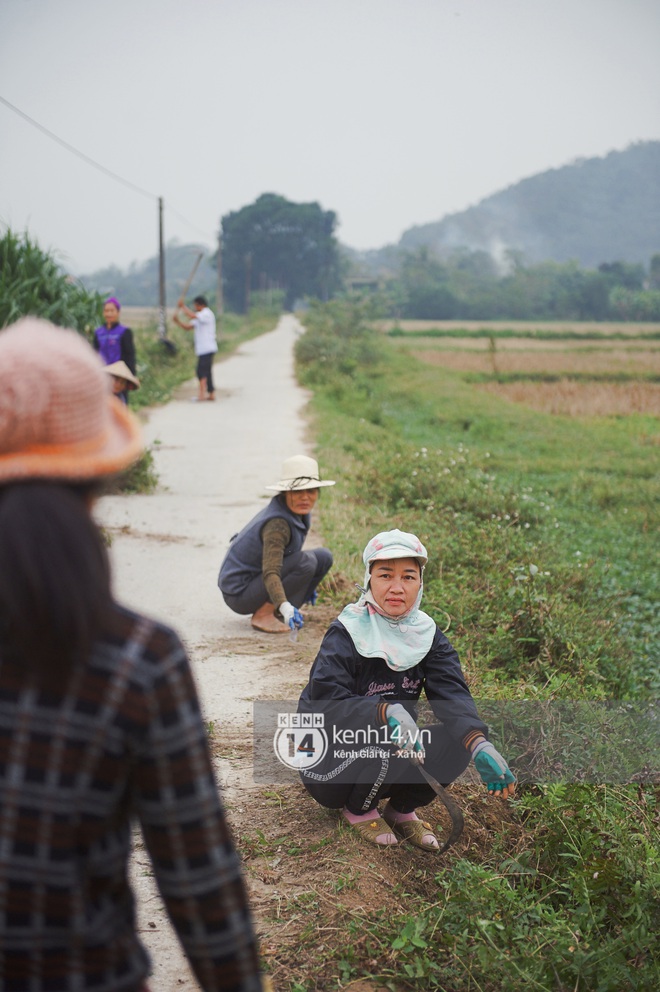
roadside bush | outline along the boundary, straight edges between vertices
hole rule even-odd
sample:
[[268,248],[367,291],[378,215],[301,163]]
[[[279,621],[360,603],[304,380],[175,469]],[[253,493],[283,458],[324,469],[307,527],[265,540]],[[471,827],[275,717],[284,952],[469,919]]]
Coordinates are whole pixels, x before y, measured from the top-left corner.
[[110,488],[110,492],[135,493],[151,493],[156,489],[158,482],[158,477],[155,467],[152,448],[146,448],[138,461],[118,477]]
[[373,372],[379,363],[381,337],[368,321],[373,317],[373,307],[367,303],[341,300],[323,304],[313,302],[305,317],[306,333],[296,342],[295,353],[300,378],[303,384],[341,387],[340,379],[359,380]]

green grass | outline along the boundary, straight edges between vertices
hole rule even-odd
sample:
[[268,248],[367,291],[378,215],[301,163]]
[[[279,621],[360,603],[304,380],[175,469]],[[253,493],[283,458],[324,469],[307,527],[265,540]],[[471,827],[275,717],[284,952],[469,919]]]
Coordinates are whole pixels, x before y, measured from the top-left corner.
[[[424,607],[445,627],[461,656],[476,697],[495,700],[581,700],[654,698],[660,687],[657,647],[658,563],[653,544],[657,530],[658,423],[653,417],[559,418],[518,407],[471,387],[459,374],[425,366],[391,348],[369,328],[363,312],[333,304],[312,310],[305,318],[308,331],[296,347],[300,379],[312,388],[318,456],[324,473],[339,483],[320,506],[324,540],[335,553],[335,570],[352,582],[362,580],[361,551],[372,534],[395,526],[418,534],[429,550]],[[343,943],[348,950],[324,968],[343,981],[372,977],[399,989],[524,990],[645,990],[660,986],[657,934],[660,924],[660,822],[654,785],[586,786],[556,784],[522,787],[515,814],[526,830],[513,846],[505,827],[494,831],[490,848],[444,862],[433,895],[412,876],[388,907],[367,906],[360,922],[361,943],[347,918]],[[584,735],[583,749],[602,756],[603,740]],[[334,584],[337,608],[352,597],[345,583]]]
[[635,373],[622,371],[618,372],[571,372],[553,373],[528,371],[530,372],[495,372],[489,373],[461,372],[464,381],[472,383],[482,383],[493,382],[501,384],[534,382],[555,383],[567,381],[581,383],[611,384],[656,383],[660,382],[660,375],[655,372],[645,372]]
[[621,332],[613,331],[579,330],[579,324],[575,324],[569,329],[555,329],[539,327],[534,329],[524,328],[490,328],[486,325],[480,328],[451,326],[446,328],[432,327],[407,330],[396,325],[385,333],[391,338],[439,338],[508,339],[515,338],[554,341],[609,341],[654,340],[660,339],[660,330],[653,328],[640,328],[635,336]]
[[[576,685],[598,696],[657,691],[659,683],[651,619],[658,592],[656,562],[650,537],[657,526],[658,422],[651,417],[571,419],[534,412],[471,388],[458,374],[403,358],[382,343],[380,361],[369,370],[362,363],[348,374],[337,373],[338,361],[322,385],[321,362],[298,360],[302,379],[314,387],[319,450],[325,473],[341,480],[336,493],[322,505],[327,542],[336,549],[339,567],[352,579],[360,579],[359,556],[367,539],[378,530],[394,526],[417,532],[431,554],[426,576],[426,607],[442,621],[443,610],[451,614],[453,639],[474,674],[480,691],[553,692],[568,673]],[[519,582],[519,575],[531,562],[540,570],[534,582]],[[299,357],[313,352],[314,332],[299,345]]]
[[[584,790],[557,786],[526,795],[519,803],[519,812],[538,833],[538,848],[513,855],[496,842],[490,863],[479,864],[464,858],[437,876],[437,897],[430,905],[417,899],[394,919],[384,912],[379,930],[396,934],[389,947],[398,952],[390,966],[393,976],[405,976],[415,988],[531,990],[603,990],[652,989],[660,976],[651,945],[660,923],[660,865],[656,841],[649,831],[653,822],[634,795],[618,788],[600,792],[591,803]],[[634,835],[625,826],[631,816],[643,824]]]

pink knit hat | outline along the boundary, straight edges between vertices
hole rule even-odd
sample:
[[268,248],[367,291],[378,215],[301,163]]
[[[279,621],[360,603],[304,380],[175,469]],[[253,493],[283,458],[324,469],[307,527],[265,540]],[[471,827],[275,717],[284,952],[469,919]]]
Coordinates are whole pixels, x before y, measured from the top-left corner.
[[139,424],[122,403],[111,395],[111,380],[91,346],[75,331],[60,328],[40,318],[27,317],[0,332],[0,484],[30,478],[80,480],[114,474],[131,464],[143,452]]

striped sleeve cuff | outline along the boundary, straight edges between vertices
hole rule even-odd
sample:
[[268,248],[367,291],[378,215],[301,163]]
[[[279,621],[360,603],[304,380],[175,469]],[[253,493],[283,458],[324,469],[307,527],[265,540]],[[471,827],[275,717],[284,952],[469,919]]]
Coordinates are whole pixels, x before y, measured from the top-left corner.
[[480,739],[485,740],[483,732],[479,730],[474,730],[469,732],[463,739],[462,743],[466,749],[471,752],[473,747]]

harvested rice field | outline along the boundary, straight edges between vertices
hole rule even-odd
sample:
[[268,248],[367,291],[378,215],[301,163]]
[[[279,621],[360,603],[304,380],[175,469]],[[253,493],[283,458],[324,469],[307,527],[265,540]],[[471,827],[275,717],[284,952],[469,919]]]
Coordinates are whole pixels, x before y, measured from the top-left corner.
[[516,374],[581,375],[631,375],[648,376],[652,374],[660,375],[660,346],[656,349],[599,348],[601,347],[552,349],[538,347],[539,342],[533,342],[534,347],[526,348],[521,340],[519,348],[497,349],[493,352],[488,350],[429,348],[415,349],[415,356],[427,364],[435,364],[453,370],[487,375]]
[[477,321],[389,320],[379,321],[378,327],[387,333],[397,330],[410,334],[422,334],[428,332],[452,333],[462,330],[472,333],[481,331],[486,338],[491,332],[508,331],[521,334],[531,332],[540,334],[547,333],[586,334],[595,333],[601,335],[622,334],[632,337],[644,337],[660,330],[659,325],[647,322],[609,322],[523,321]]
[[545,413],[573,416],[623,416],[640,413],[660,417],[660,385],[653,383],[614,383],[602,384],[591,382],[575,382],[568,379],[551,383],[538,382],[492,383],[480,384],[477,388],[500,396],[512,402],[521,404]]
[[[464,374],[477,388],[500,396],[508,401],[548,413],[569,416],[624,416],[634,414],[660,415],[660,328],[652,324],[568,324],[493,322],[442,322],[404,321],[398,323],[390,341],[409,352],[425,364]],[[392,329],[382,324],[385,331]]]

